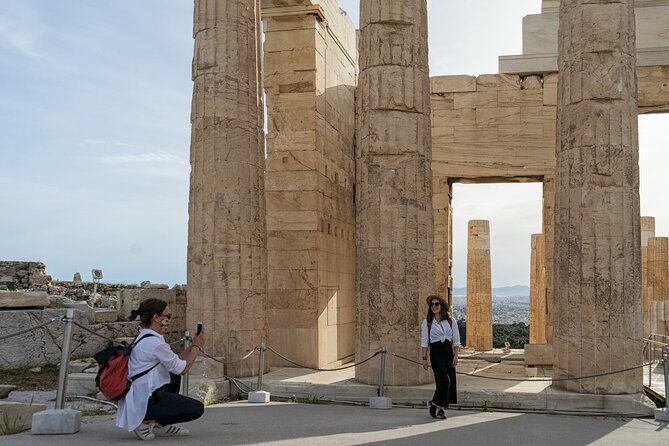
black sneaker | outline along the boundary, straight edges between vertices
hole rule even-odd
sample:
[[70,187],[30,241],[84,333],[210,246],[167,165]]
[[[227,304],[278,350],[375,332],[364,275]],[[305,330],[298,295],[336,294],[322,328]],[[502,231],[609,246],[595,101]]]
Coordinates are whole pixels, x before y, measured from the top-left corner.
[[429,400],[427,403],[428,412],[431,417],[433,418],[437,418],[437,411],[436,407],[432,404],[432,400]]
[[436,417],[440,419],[447,419],[444,409],[439,409],[437,412]]

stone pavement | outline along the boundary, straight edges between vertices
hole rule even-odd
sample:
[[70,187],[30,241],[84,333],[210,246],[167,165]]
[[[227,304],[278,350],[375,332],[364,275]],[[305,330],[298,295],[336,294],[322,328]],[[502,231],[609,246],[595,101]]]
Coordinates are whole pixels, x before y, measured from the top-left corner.
[[[551,375],[550,369],[537,368],[537,378],[526,378],[522,351],[512,350],[509,354],[498,351],[461,354],[457,379],[459,409],[480,409],[484,407],[512,410],[566,413],[609,414],[635,416],[652,416],[656,407],[645,395],[593,395],[568,392],[550,386],[550,381],[541,380]],[[276,368],[263,376],[263,390],[269,391],[272,396],[295,397],[299,400],[318,400],[365,403],[377,395],[377,386],[355,382],[353,368],[337,371],[315,371],[299,368]],[[393,404],[421,406],[433,396],[434,383],[420,386],[401,387],[397,386],[386,386],[384,396],[392,398]],[[246,389],[256,387],[257,378],[240,379]],[[386,368],[392,368],[395,361],[402,361],[391,356],[386,359]]]
[[[638,419],[534,414],[505,412],[462,411],[448,410],[448,420],[436,420],[429,418],[425,409],[409,408],[395,408],[388,410],[374,410],[361,406],[334,404],[305,404],[285,403],[251,404],[244,402],[232,402],[207,407],[204,417],[187,425],[193,434],[187,438],[158,438],[149,444],[164,445],[186,444],[190,446],[209,445],[334,445],[338,446],[366,444],[401,445],[534,445],[639,445],[648,446],[669,444],[669,426],[650,419]],[[81,431],[73,435],[39,436],[27,432],[9,436],[0,436],[0,446],[65,446],[141,444],[133,435],[115,427],[113,416],[84,417]]]

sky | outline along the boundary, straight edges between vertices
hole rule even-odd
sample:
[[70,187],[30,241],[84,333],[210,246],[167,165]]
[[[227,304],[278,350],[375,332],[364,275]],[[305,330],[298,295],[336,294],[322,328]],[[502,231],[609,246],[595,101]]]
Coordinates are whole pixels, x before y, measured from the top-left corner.
[[[0,216],[0,260],[42,261],[55,279],[70,280],[76,271],[89,281],[91,268],[102,268],[105,282],[136,283],[143,281],[172,284],[186,282],[190,122],[193,1],[189,0],[119,0],[100,2],[77,0],[1,0],[0,13],[0,188],[3,192]],[[499,55],[522,54],[522,16],[541,12],[541,0],[428,0],[431,75],[497,73]],[[469,219],[489,219],[491,227],[492,286],[529,285],[530,234],[541,231],[541,185],[459,185],[454,188],[454,287],[466,285],[466,226]],[[669,136],[660,131],[669,124],[669,116],[654,115],[640,118],[642,215],[655,215],[658,235],[669,235],[669,211],[661,198],[669,183],[665,172]],[[358,24],[358,0],[340,0],[341,5]]]

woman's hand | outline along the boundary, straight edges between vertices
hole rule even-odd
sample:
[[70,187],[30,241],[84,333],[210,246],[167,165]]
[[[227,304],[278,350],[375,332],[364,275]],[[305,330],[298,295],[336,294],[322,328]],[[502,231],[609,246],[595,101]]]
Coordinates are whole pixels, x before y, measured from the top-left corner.
[[202,350],[206,342],[206,338],[204,328],[200,333],[200,334],[195,336],[193,339],[192,344]]
[[422,366],[424,370],[427,370],[428,369],[428,365],[427,360],[425,357],[422,361]]
[[453,362],[453,367],[456,367],[458,364],[458,356],[456,355],[454,355]]

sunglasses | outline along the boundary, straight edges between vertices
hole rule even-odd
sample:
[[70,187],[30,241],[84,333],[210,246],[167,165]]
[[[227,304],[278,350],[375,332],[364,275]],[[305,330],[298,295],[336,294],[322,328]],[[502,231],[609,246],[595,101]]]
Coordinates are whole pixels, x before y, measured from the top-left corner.
[[441,303],[439,302],[432,302],[431,305],[432,306],[434,307],[441,306]]

